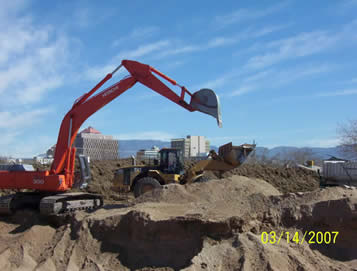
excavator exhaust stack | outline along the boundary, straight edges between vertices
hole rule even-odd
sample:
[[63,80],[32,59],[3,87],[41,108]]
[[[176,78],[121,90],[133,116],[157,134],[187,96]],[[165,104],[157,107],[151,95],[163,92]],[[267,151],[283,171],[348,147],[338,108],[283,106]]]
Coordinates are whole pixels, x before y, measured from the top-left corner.
[[209,89],[201,89],[193,94],[191,99],[190,106],[199,111],[207,114],[212,116],[217,119],[217,123],[219,127],[222,127],[222,121],[221,116],[220,103],[219,98],[213,90]]

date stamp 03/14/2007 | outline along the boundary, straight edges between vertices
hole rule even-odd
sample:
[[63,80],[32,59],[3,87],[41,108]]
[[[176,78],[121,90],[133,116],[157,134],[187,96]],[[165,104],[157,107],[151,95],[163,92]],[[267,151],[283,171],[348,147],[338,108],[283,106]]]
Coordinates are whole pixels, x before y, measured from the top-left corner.
[[261,233],[261,242],[264,244],[279,244],[283,239],[283,242],[301,244],[305,242],[309,244],[335,244],[339,233],[338,231],[324,231],[326,232],[318,231],[306,231],[302,233],[300,232],[291,233],[287,231],[283,231],[279,233],[273,231],[267,232],[265,231]]

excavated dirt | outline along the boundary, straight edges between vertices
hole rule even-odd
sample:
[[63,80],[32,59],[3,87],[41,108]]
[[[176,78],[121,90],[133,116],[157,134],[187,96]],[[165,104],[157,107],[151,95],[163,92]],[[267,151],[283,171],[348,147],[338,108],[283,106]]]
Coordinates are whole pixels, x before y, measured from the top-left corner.
[[121,200],[126,199],[128,195],[121,195],[111,189],[112,185],[112,181],[114,177],[115,171],[120,167],[132,165],[132,159],[128,158],[128,159],[113,160],[101,161],[94,161],[90,164],[91,168],[92,180],[87,190],[88,192],[97,193],[103,195],[105,200]]
[[[357,189],[337,187],[324,189],[317,188],[316,177],[303,170],[297,169],[270,168],[265,166],[248,165],[224,174],[222,179],[218,179],[214,174],[209,175],[214,179],[207,182],[188,185],[179,185],[171,184],[147,193],[136,199],[132,198],[125,200],[125,196],[112,194],[110,190],[110,181],[120,161],[93,163],[92,167],[94,180],[89,190],[104,194],[107,198],[105,207],[94,212],[79,212],[59,218],[46,218],[32,211],[19,212],[13,216],[0,218],[0,270],[357,270]],[[330,232],[339,231],[335,244],[308,243],[309,235],[301,242],[304,232]],[[261,237],[262,232],[276,231],[278,242],[264,244]],[[298,244],[293,241],[293,236],[298,231],[300,240]],[[291,233],[289,239],[285,232]],[[249,177],[235,175],[238,173]]]
[[[259,178],[264,180],[271,184],[283,193],[311,191],[317,189],[319,186],[319,177],[316,172],[311,171],[301,168],[287,168],[280,166],[257,164],[249,164],[247,163],[237,168],[222,174],[223,178],[231,176],[236,175],[244,176],[254,178]],[[214,177],[219,177],[219,173],[214,172]]]
[[[276,187],[279,191],[283,193],[296,192],[313,191],[319,187],[319,177],[317,173],[312,171],[307,170],[302,168],[294,167],[287,168],[282,166],[276,165],[269,165],[254,163],[246,163],[241,166],[237,168],[222,174],[218,172],[205,172],[206,176],[213,179],[216,178],[224,178],[236,175],[244,176],[252,178],[257,178],[262,179]],[[185,160],[185,169],[187,169],[194,165],[195,161]]]

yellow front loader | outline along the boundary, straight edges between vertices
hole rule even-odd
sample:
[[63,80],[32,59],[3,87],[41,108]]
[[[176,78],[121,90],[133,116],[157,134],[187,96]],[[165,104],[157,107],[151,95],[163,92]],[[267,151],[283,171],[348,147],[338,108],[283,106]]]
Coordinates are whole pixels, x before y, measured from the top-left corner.
[[255,144],[243,144],[239,146],[233,146],[231,142],[220,147],[219,148],[218,154],[212,149],[207,158],[199,161],[185,171],[184,170],[181,154],[179,150],[171,148],[164,148],[159,151],[160,159],[154,161],[153,165],[136,165],[119,168],[116,172],[113,181],[113,190],[120,192],[134,192],[134,196],[137,197],[146,192],[153,189],[158,188],[166,184],[175,183],[186,184],[196,182],[208,181],[203,175],[204,171],[219,171],[221,174],[242,165],[249,155],[255,148]]

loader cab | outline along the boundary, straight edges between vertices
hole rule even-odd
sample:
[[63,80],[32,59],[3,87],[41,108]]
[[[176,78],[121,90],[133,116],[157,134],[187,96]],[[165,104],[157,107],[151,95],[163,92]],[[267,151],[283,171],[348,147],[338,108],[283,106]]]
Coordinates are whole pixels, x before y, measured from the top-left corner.
[[160,155],[160,169],[163,173],[170,174],[180,174],[183,169],[183,164],[182,160],[181,151],[177,149],[169,148],[164,148],[159,151]]

